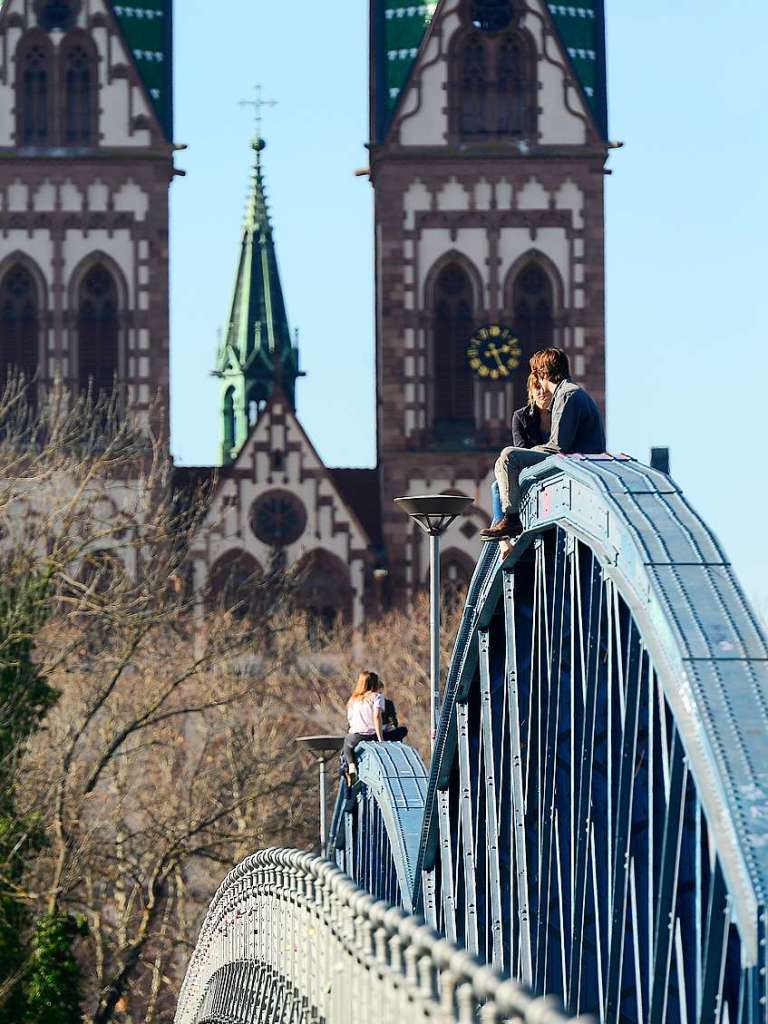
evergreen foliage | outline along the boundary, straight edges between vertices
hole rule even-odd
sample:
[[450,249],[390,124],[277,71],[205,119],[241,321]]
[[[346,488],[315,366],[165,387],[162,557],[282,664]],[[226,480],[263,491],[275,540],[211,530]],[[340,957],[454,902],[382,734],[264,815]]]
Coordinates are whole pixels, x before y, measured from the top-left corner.
[[0,589],[0,993],[0,1024],[16,1024],[20,1021],[75,1024],[80,1021],[78,967],[71,950],[79,926],[68,917],[54,914],[45,915],[36,923],[30,948],[29,937],[30,925],[28,912],[15,894],[15,887],[21,880],[24,854],[41,841],[34,821],[22,821],[16,810],[15,764],[27,741],[59,697],[37,668],[34,659],[35,636],[49,609],[50,577],[12,559],[6,565]]
[[69,915],[47,914],[38,920],[32,942],[31,963],[26,986],[27,1005],[24,1018],[25,1024],[77,1024],[81,1021],[80,998],[80,969],[72,951],[75,937],[86,934],[85,923]]

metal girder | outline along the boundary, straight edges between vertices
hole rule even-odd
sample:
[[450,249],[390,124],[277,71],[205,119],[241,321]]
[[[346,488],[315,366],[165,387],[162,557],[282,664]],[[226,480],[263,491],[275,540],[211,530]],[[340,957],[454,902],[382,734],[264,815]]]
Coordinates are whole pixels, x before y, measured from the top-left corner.
[[[447,675],[434,757],[428,781],[416,752],[399,744],[363,744],[359,786],[351,803],[337,802],[330,849],[339,864],[374,897],[421,908],[434,928],[524,983],[562,999],[570,1014],[592,1013],[605,1024],[650,1021],[668,1024],[768,1022],[768,643],[717,542],[669,478],[623,456],[551,458],[523,473],[525,533],[503,564],[495,545],[486,545],[474,575]],[[311,1004],[306,991],[275,982],[274,966],[259,975],[257,994],[278,1018],[292,1021]],[[423,991],[441,992],[465,1021],[477,1015],[450,972],[423,982]],[[260,938],[249,954],[271,964],[270,950],[282,949],[287,937],[278,929]],[[351,995],[362,1021],[380,1008],[367,1004],[365,984]],[[368,950],[375,946],[359,915],[352,931]],[[326,893],[314,910],[319,927],[332,903]],[[402,981],[394,974],[385,1001],[388,1010]],[[406,960],[406,975],[418,979],[416,960]],[[321,954],[313,943],[302,948],[305,959]],[[403,964],[396,936],[393,964]],[[220,985],[235,985],[231,971]]]
[[[503,565],[491,545],[484,550],[473,579],[447,678],[439,734],[429,782],[416,884],[439,875],[434,916],[483,956],[544,991],[562,996],[570,1012],[595,1012],[605,1021],[767,1020],[765,946],[768,843],[768,644],[717,542],[669,478],[625,457],[552,457],[524,473],[523,536]],[[465,866],[476,872],[475,892]]]

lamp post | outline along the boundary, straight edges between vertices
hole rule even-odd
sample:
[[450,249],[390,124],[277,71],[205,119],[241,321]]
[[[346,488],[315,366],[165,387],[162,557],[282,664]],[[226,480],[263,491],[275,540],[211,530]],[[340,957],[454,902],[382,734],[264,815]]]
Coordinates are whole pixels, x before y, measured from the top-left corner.
[[343,746],[344,737],[323,735],[297,737],[296,742],[300,743],[317,754],[317,762],[319,769],[319,799],[320,821],[319,833],[320,843],[320,855],[325,856],[327,813],[326,772],[326,761]]
[[399,506],[430,537],[430,674],[431,696],[431,751],[433,754],[436,737],[440,698],[440,538],[457,517],[464,513],[474,499],[463,496],[438,494],[434,495],[408,496],[394,499]]

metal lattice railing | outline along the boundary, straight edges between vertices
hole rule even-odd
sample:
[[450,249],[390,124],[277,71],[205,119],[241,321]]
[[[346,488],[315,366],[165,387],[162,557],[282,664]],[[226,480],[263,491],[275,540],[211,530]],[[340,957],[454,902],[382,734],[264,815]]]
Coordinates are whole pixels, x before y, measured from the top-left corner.
[[212,902],[182,988],[175,1024],[272,1024],[275,1020],[289,1024],[356,1024],[374,1020],[379,1024],[408,1024],[424,1021],[511,1021],[529,1024],[560,1024],[564,1019],[551,999],[537,998],[436,934],[419,919],[371,897],[327,861],[295,850],[271,849],[248,858],[229,875]]

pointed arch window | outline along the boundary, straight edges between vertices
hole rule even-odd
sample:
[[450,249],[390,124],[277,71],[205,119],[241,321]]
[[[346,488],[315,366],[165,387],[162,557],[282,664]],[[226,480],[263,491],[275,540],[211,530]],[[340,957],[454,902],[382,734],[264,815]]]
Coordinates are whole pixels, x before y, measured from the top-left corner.
[[486,46],[478,35],[473,35],[466,41],[462,55],[461,107],[460,124],[461,135],[475,135],[484,133],[486,123],[489,89]]
[[95,138],[97,89],[96,59],[92,48],[85,40],[79,39],[62,47],[62,88],[64,103],[63,141],[65,145],[88,145],[93,143]]
[[265,594],[264,574],[260,565],[254,557],[243,549],[232,549],[220,557],[211,568],[208,579],[207,602],[210,611],[219,610],[229,612],[237,620],[250,619],[257,621],[262,608]]
[[118,370],[119,340],[120,325],[118,291],[114,275],[101,263],[93,266],[85,275],[80,285],[78,299],[78,353],[79,385],[82,392],[90,388],[95,398],[100,393],[109,394],[113,391]]
[[20,373],[28,383],[35,378],[38,367],[40,320],[40,306],[37,286],[31,273],[24,265],[16,264],[7,271],[0,282],[0,365],[4,378],[7,373]]
[[452,85],[453,93],[454,129],[460,138],[484,140],[507,138],[525,138],[534,133],[536,117],[536,66],[530,41],[524,32],[515,30],[493,35],[483,31],[472,31],[461,40],[456,52]]
[[17,50],[17,82],[16,99],[17,121],[17,144],[28,146],[42,146],[51,143],[52,125],[52,51],[49,43],[40,33],[34,32],[29,39],[22,39]]
[[433,317],[433,401],[435,434],[437,439],[447,439],[470,433],[474,428],[474,394],[472,374],[467,361],[466,349],[474,327],[473,292],[468,273],[457,263],[450,263],[441,270],[435,283]]
[[514,332],[521,341],[525,352],[528,356],[538,349],[554,346],[554,297],[552,283],[549,276],[537,262],[530,262],[523,267],[515,279],[513,289]]

